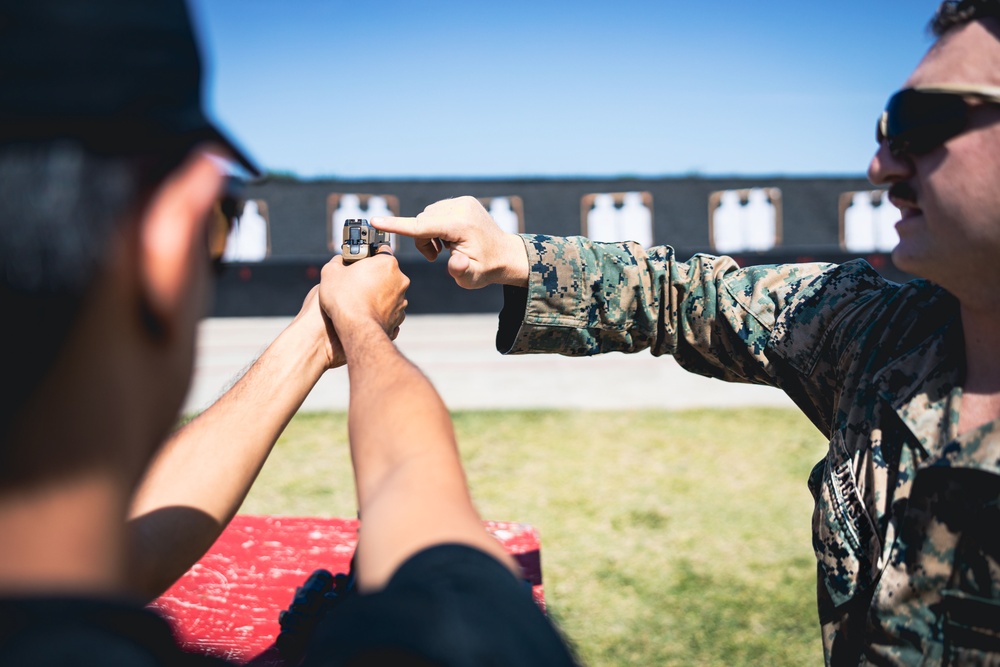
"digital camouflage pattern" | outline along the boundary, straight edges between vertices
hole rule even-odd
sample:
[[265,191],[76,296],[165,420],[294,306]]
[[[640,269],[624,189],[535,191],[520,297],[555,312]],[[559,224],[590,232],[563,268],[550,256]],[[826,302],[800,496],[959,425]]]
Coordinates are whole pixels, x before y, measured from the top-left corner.
[[784,390],[829,440],[828,450],[807,481],[814,498],[813,543],[818,565],[818,605],[826,662],[833,665],[1000,664],[1000,436],[995,422],[959,436],[957,430],[964,362],[963,342],[957,300],[925,280],[900,285],[885,281],[865,262],[738,267],[731,258],[699,255],[684,263],[676,262],[671,247],[644,249],[633,243],[597,243],[578,237],[525,236],[532,271],[528,290],[508,288],[496,345],[504,353],[556,353],[575,355],[650,350],[653,355],[671,354],[687,370],[723,380],[771,385]]

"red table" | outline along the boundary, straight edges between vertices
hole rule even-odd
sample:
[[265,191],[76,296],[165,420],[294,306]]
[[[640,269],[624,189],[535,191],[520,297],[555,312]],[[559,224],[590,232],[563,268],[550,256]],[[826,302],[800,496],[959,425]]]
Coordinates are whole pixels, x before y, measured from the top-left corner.
[[[324,568],[334,573],[347,572],[357,541],[358,520],[350,519],[238,515],[206,555],[151,606],[171,622],[182,645],[192,650],[211,653],[237,662],[278,667],[283,664],[272,646],[279,631],[278,612],[289,605],[296,589],[315,569]],[[484,526],[522,566],[525,578],[531,581],[536,602],[544,608],[544,591],[542,585],[539,535],[533,527],[519,523],[487,521]]]

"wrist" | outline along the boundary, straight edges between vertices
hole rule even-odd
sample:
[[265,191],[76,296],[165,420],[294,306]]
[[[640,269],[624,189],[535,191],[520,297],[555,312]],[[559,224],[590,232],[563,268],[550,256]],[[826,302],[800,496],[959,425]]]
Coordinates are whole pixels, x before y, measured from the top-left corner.
[[383,339],[390,340],[388,335],[376,320],[369,318],[354,317],[350,318],[340,318],[334,323],[346,357],[350,360],[359,347]]
[[323,321],[319,327],[316,323],[297,316],[279,336],[275,343],[287,344],[287,348],[295,352],[309,375],[318,379],[326,370],[343,364],[343,359],[338,364],[330,340],[330,335]]
[[503,258],[502,268],[498,283],[517,287],[527,287],[530,270],[524,238],[516,234],[505,234],[502,254]]

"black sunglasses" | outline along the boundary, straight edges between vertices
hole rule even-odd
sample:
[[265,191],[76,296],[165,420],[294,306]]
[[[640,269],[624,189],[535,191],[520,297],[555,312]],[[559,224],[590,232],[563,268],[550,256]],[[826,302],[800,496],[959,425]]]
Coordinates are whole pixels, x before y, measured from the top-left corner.
[[232,230],[237,225],[244,206],[244,201],[241,195],[242,188],[240,182],[233,178],[227,178],[224,189],[215,203],[210,214],[211,218],[207,227],[207,240],[209,255],[213,263],[220,267],[222,258],[225,252],[227,241]]
[[904,89],[892,95],[878,121],[876,131],[876,139],[879,144],[887,140],[891,154],[897,157],[908,155],[917,156],[930,152],[967,129],[971,110],[976,106],[969,103],[969,98],[990,104],[1000,104],[1000,87],[941,84]]

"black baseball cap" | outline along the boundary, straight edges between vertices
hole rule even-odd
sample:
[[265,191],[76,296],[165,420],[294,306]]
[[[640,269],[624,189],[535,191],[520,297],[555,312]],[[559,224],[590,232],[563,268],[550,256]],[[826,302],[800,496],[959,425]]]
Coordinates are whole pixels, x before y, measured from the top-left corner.
[[0,144],[61,140],[77,141],[93,152],[124,155],[186,149],[205,141],[219,142],[229,150],[236,161],[254,177],[261,174],[254,162],[205,115],[202,100],[202,63],[185,0],[0,0]]

